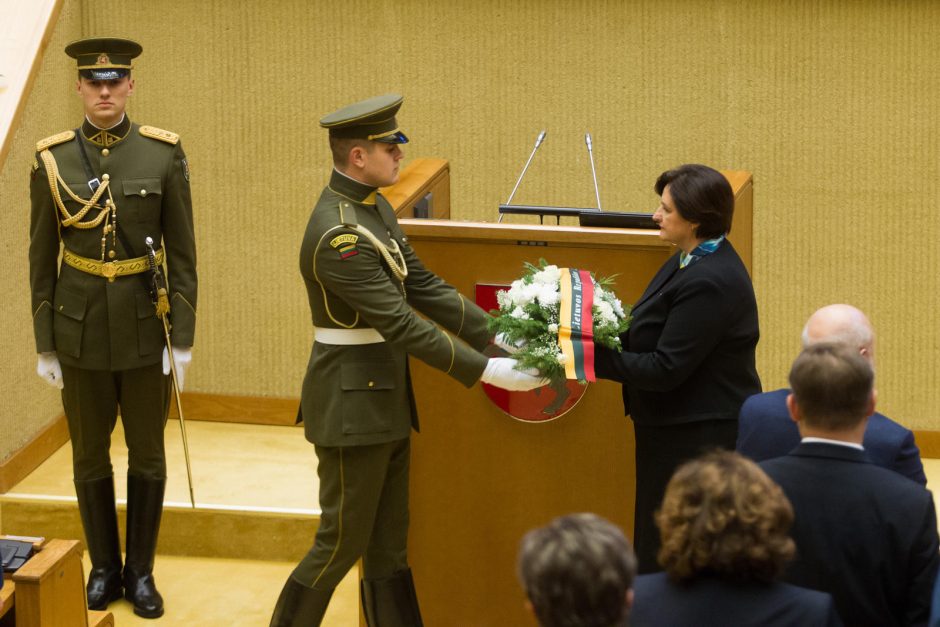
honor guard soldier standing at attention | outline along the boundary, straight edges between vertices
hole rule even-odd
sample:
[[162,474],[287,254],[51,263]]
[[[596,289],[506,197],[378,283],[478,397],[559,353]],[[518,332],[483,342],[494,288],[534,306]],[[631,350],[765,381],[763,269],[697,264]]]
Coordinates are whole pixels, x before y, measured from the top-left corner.
[[531,390],[545,383],[542,378],[514,370],[514,359],[488,358],[479,352],[493,339],[486,326],[487,314],[422,265],[401,229],[389,203],[376,189],[397,182],[402,144],[408,141],[394,118],[402,103],[401,96],[386,95],[353,104],[323,118],[319,124],[327,129],[335,168],[311,215],[301,246],[300,263],[315,327],[315,340],[302,388],[301,411],[306,438],[316,446],[322,516],[313,546],[287,580],[273,613],[272,626],[319,626],[335,587],[361,556],[363,560],[362,603],[369,627],[416,627],[422,625],[415,588],[407,558],[410,429],[419,429],[407,362],[409,354],[444,372],[469,387],[479,380],[513,390]]
[[[97,38],[72,42],[64,51],[78,63],[77,91],[84,104],[85,118],[80,127],[40,140],[31,173],[30,278],[39,375],[61,391],[72,444],[74,481],[92,569],[87,584],[88,608],[102,609],[124,593],[138,615],[152,619],[163,615],[163,602],[152,575],[166,479],[164,432],[170,391],[169,364],[163,327],[150,293],[151,273],[145,238],[160,244],[155,261],[168,266],[171,336],[179,380],[190,359],[195,320],[197,277],[188,165],[176,133],[132,123],[125,114],[126,103],[134,88],[130,62],[143,51],[140,45],[127,39]],[[126,559],[123,566],[116,518],[113,472],[109,454],[110,436],[120,412],[128,449]]]

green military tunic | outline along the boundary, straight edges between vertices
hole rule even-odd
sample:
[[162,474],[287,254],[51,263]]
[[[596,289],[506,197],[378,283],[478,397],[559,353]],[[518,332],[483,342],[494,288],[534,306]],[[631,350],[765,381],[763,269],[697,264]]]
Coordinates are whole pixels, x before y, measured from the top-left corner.
[[470,387],[480,378],[488,359],[479,352],[490,340],[486,313],[422,265],[405,237],[388,202],[372,188],[334,171],[310,218],[301,246],[300,261],[315,328],[330,330],[374,329],[384,341],[362,344],[329,344],[316,337],[304,381],[301,400],[306,438],[317,445],[322,519],[314,545],[292,575],[301,585],[327,590],[335,586],[359,557],[363,557],[365,579],[388,577],[407,567],[409,433],[418,423],[408,369],[408,355],[413,355]]
[[[168,270],[173,345],[190,346],[193,342],[197,288],[196,261],[188,165],[177,135],[168,131],[133,124],[126,116],[115,128],[101,131],[86,120],[78,131],[66,131],[39,142],[31,174],[30,275],[34,332],[37,352],[55,352],[62,366],[64,381],[63,399],[72,434],[77,480],[110,472],[107,445],[119,402],[129,439],[139,443],[129,451],[132,475],[165,476],[162,436],[169,389],[160,365],[165,338],[149,292],[149,272],[103,277],[102,273],[137,258],[135,269],[147,269],[145,238],[149,236],[157,249],[162,246]],[[94,178],[108,185],[92,208],[84,209],[92,195],[79,147],[84,149]],[[124,375],[115,391],[115,379],[92,373],[133,373],[133,386]],[[121,385],[127,388],[122,398]],[[59,261],[61,243],[63,262]]]
[[[300,254],[301,273],[305,279],[314,327],[336,329],[374,328],[386,342],[350,346],[314,345],[303,386],[302,405],[306,436],[310,441],[323,446],[347,446],[387,442],[407,437],[412,426],[418,427],[406,362],[409,353],[470,387],[480,378],[488,359],[478,352],[492,339],[485,323],[489,315],[423,266],[405,237],[388,202],[371,188],[334,171],[329,185],[323,192],[308,223]],[[367,229],[385,248],[397,246],[401,252],[389,262],[361,228]],[[407,267],[407,277],[400,281],[392,270],[399,258]],[[418,316],[421,311],[433,323]]]
[[[77,142],[82,142],[94,176],[100,180],[107,176],[116,211],[116,226],[131,247],[127,250],[124,239],[113,231],[105,235],[104,262],[117,262],[146,254],[145,237],[151,237],[157,248],[162,240],[167,258],[173,344],[191,347],[194,335],[197,277],[188,165],[176,134],[134,124],[126,117],[116,128],[104,132],[85,121],[77,136],[70,130],[39,143],[31,178],[30,274],[34,333],[38,352],[56,351],[61,363],[87,369],[120,371],[160,362],[164,342],[162,326],[155,313],[145,281],[148,274],[121,276],[112,281],[58,262],[60,243],[69,251],[85,259],[101,261],[103,229],[113,221],[108,215],[95,228],[63,227],[63,217],[53,197],[43,151],[50,151],[67,191],[57,182],[58,194],[71,215],[77,214],[83,207],[69,196],[68,190],[87,201],[91,195]],[[101,210],[92,208],[81,222],[97,218]],[[104,194],[98,204],[105,204],[108,194]]]

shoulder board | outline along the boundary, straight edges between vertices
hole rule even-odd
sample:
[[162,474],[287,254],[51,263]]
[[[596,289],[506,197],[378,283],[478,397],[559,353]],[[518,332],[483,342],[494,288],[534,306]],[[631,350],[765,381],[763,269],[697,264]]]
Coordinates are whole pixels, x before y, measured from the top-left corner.
[[163,141],[172,145],[178,144],[179,139],[179,135],[170,131],[151,126],[141,126],[139,129],[140,134],[147,137]]
[[347,226],[356,226],[358,223],[355,207],[352,203],[346,200],[339,200],[339,213],[341,222]]
[[36,149],[38,153],[50,147],[72,140],[75,136],[74,130],[68,130],[43,139],[37,142]]

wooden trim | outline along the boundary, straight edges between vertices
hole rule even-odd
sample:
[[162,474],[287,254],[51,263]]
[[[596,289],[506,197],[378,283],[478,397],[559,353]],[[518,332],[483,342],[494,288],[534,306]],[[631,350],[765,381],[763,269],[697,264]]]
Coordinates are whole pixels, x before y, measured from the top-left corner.
[[69,433],[65,416],[61,415],[49,424],[32,439],[0,464],[0,494],[8,492],[15,485],[26,477],[64,444],[69,441]]
[[914,430],[915,441],[920,451],[921,459],[940,459],[940,431],[934,430]]
[[[281,426],[293,426],[296,421],[299,403],[299,398],[277,398],[211,394],[194,392],[185,392],[181,394],[184,412],[186,420],[195,420]],[[170,418],[178,418],[175,400],[171,403]]]
[[432,205],[434,219],[448,219],[450,215],[450,188],[449,163],[446,159],[434,158],[416,158],[402,170],[399,180],[393,185],[380,190],[400,218],[414,216],[413,206],[429,192],[435,194]]
[[[669,251],[672,245],[660,239],[658,230],[622,229],[569,226],[474,222],[460,222],[448,220],[413,219],[400,219],[400,226],[412,241],[438,241],[442,239],[452,242],[501,243],[507,242],[538,247],[557,245],[587,248],[620,248],[625,247]],[[537,248],[532,254],[537,256],[541,250]]]

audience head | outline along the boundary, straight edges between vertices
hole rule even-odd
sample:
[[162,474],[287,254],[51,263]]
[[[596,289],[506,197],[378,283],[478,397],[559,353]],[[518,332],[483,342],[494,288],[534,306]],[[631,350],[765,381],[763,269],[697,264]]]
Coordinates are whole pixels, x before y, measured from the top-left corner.
[[800,424],[816,430],[829,431],[863,430],[868,417],[874,412],[876,393],[874,389],[874,374],[871,364],[855,348],[842,344],[812,344],[803,350],[792,365],[789,376],[791,392],[787,402],[793,416]]
[[869,360],[873,359],[874,333],[870,322],[863,312],[853,306],[845,304],[833,304],[821,308],[812,314],[807,321],[802,333],[803,348],[819,343],[833,343],[844,344],[858,351]]
[[795,546],[788,533],[793,521],[792,507],[780,488],[752,461],[734,452],[721,450],[709,453],[680,466],[667,485],[661,508],[655,515],[662,542],[658,559],[671,580],[678,582],[690,581],[702,576],[711,576],[734,582],[770,582],[781,574],[787,561],[794,555]]
[[703,239],[712,239],[728,233],[731,228],[734,205],[734,196],[730,183],[721,173],[707,166],[698,164],[687,164],[662,173],[656,181],[655,190],[661,197],[667,185],[675,207],[679,214],[684,220],[696,224],[695,237]]
[[518,575],[528,597],[530,606],[542,627],[609,627],[622,624],[628,612],[636,570],[636,561],[630,544],[618,527],[595,514],[581,513],[556,518],[547,526],[530,531],[522,538],[518,562]]

